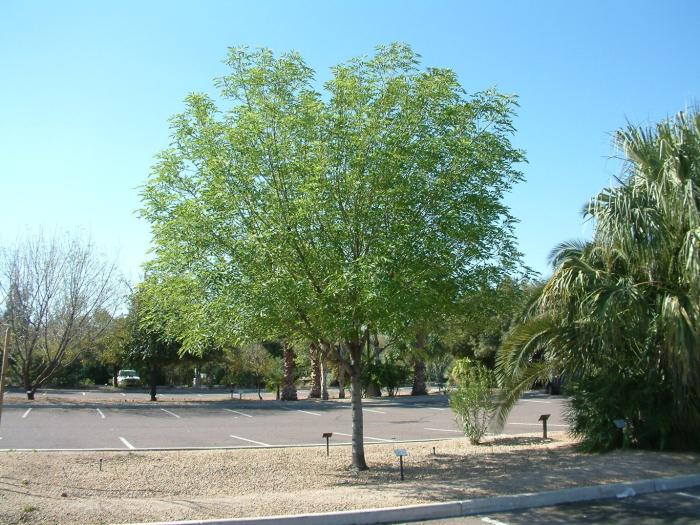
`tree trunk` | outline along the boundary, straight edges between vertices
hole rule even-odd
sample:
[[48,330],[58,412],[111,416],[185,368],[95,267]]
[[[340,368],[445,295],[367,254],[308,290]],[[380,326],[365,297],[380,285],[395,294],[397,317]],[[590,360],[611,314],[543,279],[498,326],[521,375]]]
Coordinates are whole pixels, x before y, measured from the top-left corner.
[[295,382],[295,360],[294,362],[295,354],[292,346],[285,342],[284,345],[284,386],[281,395],[281,399],[285,401],[294,400],[298,400]]
[[320,349],[316,344],[312,344],[310,350],[311,374],[311,388],[308,397],[311,398],[321,398],[321,368]]
[[329,398],[328,389],[327,364],[325,356],[322,355],[320,360],[321,380],[321,400],[328,400]]
[[350,345],[350,352],[352,361],[350,366],[352,391],[351,397],[352,413],[352,467],[361,470],[368,470],[364,453],[363,430],[362,395],[361,388],[361,355],[362,351],[360,343],[354,343]]
[[413,382],[411,394],[413,396],[423,395],[427,395],[427,391],[425,379],[426,367],[425,362],[421,359],[417,359],[414,363],[414,367]]
[[113,365],[113,372],[112,370],[113,375],[112,379],[113,381],[113,385],[114,387],[118,387],[118,376],[119,368],[121,368],[117,365]]
[[259,400],[261,400],[263,399],[261,395],[261,389],[260,382],[259,378],[256,378],[257,395],[258,395]]
[[151,401],[157,401],[157,367],[154,366],[150,368],[149,373],[150,398]]
[[338,378],[337,376],[339,392],[338,397],[340,399],[345,399],[345,377],[344,371],[342,365],[339,365],[338,376]]
[[25,373],[23,378],[23,382],[25,390],[27,397],[28,400],[34,400],[35,389],[32,384],[28,374],[29,373]]

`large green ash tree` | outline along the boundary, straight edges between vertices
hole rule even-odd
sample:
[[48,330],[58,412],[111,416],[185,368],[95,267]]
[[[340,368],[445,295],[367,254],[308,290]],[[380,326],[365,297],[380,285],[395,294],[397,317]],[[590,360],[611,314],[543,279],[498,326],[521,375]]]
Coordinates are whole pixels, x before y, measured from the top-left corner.
[[303,340],[344,347],[351,375],[353,435],[352,465],[365,470],[361,400],[362,348],[371,332],[406,338],[430,330],[453,315],[472,293],[498,282],[517,268],[520,259],[513,241],[512,219],[502,197],[521,176],[514,166],[524,155],[510,144],[514,99],[491,90],[467,95],[450,69],[421,68],[418,56],[405,44],[378,47],[374,56],[357,58],[332,68],[331,78],[320,89],[311,70],[297,53],[277,55],[268,50],[230,49],[226,62],[231,71],[215,83],[221,92],[217,101],[203,93],[188,96],[184,112],[172,119],[172,147],[163,151],[143,191],[143,215],[152,223],[155,256],[150,269],[172,314],[173,329],[186,351],[198,352],[198,339],[235,337],[238,341]]

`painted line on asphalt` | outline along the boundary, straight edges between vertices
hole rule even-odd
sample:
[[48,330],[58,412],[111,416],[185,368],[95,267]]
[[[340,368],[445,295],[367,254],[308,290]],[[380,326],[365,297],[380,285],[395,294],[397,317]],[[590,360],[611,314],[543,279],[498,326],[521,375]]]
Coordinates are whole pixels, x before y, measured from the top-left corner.
[[[383,442],[395,442],[395,440],[391,439],[380,438],[364,435],[364,439],[370,439]],[[343,436],[352,437],[352,434],[348,434],[339,432],[335,432],[335,434],[341,435]]]
[[314,412],[304,411],[306,410],[295,409],[287,407],[280,407],[282,410],[299,412],[311,415],[317,416],[321,416],[322,414]]
[[485,517],[481,520],[485,523],[487,523],[491,525],[508,525],[507,523],[497,520],[493,519],[489,517]]
[[297,410],[295,411],[299,412],[315,416],[320,416],[323,415],[319,413],[302,410]]
[[373,409],[365,408],[363,406],[363,411],[371,412],[376,413],[382,414],[386,414],[386,412],[381,411]]
[[102,419],[105,419],[105,416],[101,410],[102,409],[97,408],[96,411],[98,412]]
[[161,408],[161,410],[179,419],[180,417],[180,416],[170,411],[163,408]]
[[424,427],[425,430],[437,431],[444,432],[458,433],[462,434],[463,432],[459,430],[446,429],[432,428],[428,427]]
[[447,410],[444,408],[430,407],[425,407],[432,410],[441,411]]
[[22,416],[22,418],[27,418],[27,417],[32,410],[32,408],[28,408],[30,409],[27,409],[25,413]]
[[127,448],[132,450],[136,448],[124,438],[123,437],[119,437],[119,441],[120,439],[122,442]]
[[81,392],[83,396],[86,396],[86,392]]
[[245,413],[230,409],[223,409],[226,411],[233,413],[250,418],[254,417],[253,416]]
[[521,402],[540,403],[547,404],[552,404],[552,401],[534,400],[522,399],[518,401]]
[[681,496],[690,498],[700,500],[700,496],[687,493],[683,492],[677,492],[676,494]]
[[[507,421],[506,426],[511,425],[529,426],[542,427],[541,423],[528,423],[512,422],[508,422]],[[548,428],[549,427],[557,427],[568,428],[568,425],[562,424],[555,424],[547,423]]]
[[125,393],[121,393],[122,396],[126,397],[126,394]]
[[270,445],[266,443],[261,442],[249,439],[234,435],[230,435],[232,438],[252,443],[266,447],[269,447]]

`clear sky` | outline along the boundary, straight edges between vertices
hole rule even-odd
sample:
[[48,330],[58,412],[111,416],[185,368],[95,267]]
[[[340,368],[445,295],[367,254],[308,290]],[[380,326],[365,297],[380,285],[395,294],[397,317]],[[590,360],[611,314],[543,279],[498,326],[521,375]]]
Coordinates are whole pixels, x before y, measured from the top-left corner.
[[182,99],[191,91],[215,92],[211,79],[226,73],[222,61],[229,45],[265,46],[277,51],[298,50],[324,80],[330,67],[353,56],[371,53],[377,44],[404,40],[423,56],[424,65],[454,68],[466,90],[473,92],[493,86],[520,97],[514,144],[526,150],[529,163],[521,166],[526,179],[507,199],[518,220],[517,235],[527,265],[548,275],[547,255],[558,242],[590,235],[591,226],[582,224],[581,205],[620,172],[610,141],[612,132],[627,122],[652,123],[700,101],[700,1],[680,1],[520,1],[504,2],[423,0],[325,1],[144,1],[94,2],[0,0],[0,242],[5,243],[38,229],[88,234],[107,255],[116,256],[124,273],[135,281],[149,245],[149,227],[134,214],[139,205],[138,188],[146,179],[155,154],[169,144],[168,118],[183,108]]

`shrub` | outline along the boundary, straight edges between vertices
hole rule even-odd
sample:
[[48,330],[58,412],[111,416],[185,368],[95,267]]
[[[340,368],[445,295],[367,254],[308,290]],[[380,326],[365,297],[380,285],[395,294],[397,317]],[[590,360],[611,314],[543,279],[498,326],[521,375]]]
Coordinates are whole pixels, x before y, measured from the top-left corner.
[[456,420],[472,444],[478,444],[485,434],[495,410],[496,406],[491,389],[494,384],[494,377],[493,372],[481,364],[465,358],[457,360],[452,370],[451,377],[454,388],[450,394],[450,406],[455,414]]

